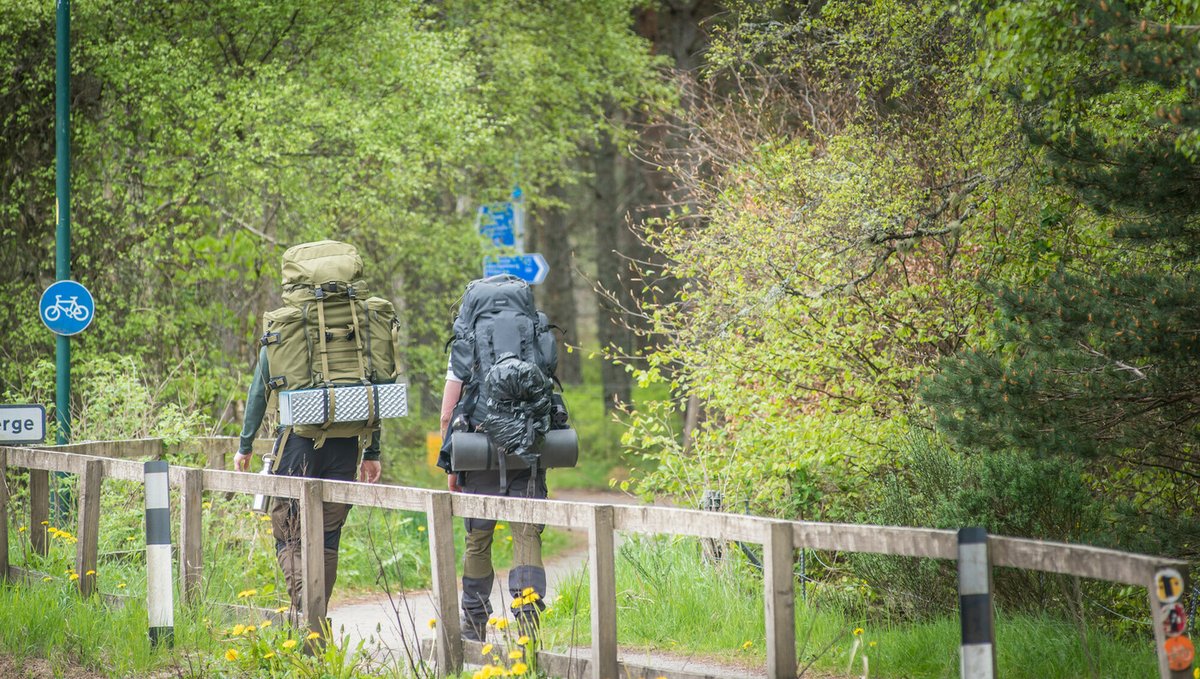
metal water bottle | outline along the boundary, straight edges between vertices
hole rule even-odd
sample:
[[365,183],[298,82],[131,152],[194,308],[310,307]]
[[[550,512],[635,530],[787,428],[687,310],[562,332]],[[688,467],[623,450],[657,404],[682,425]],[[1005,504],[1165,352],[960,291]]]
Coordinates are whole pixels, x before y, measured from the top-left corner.
[[[254,512],[266,514],[268,512],[271,500],[271,496],[262,494],[256,494],[253,500],[252,509]],[[274,460],[274,456],[263,456],[263,467],[259,474],[266,475],[270,475]]]

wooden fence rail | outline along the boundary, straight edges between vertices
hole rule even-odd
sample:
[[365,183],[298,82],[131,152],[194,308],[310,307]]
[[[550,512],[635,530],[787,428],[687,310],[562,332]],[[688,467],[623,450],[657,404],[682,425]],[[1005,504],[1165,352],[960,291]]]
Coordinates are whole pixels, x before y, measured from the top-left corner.
[[[589,674],[597,679],[618,677],[614,533],[624,531],[750,542],[764,545],[764,595],[768,675],[773,678],[796,677],[793,556],[796,548],[956,560],[956,531],[865,525],[783,521],[760,517],[651,506],[614,506],[519,498],[469,495],[436,490],[263,475],[223,470],[225,454],[236,446],[236,438],[214,437],[197,442],[211,469],[172,466],[169,484],[182,490],[179,559],[180,592],[189,601],[201,592],[202,492],[209,491],[267,495],[299,499],[302,517],[305,620],[317,630],[325,615],[323,595],[321,504],[329,501],[427,514],[434,601],[440,618],[434,647],[440,673],[461,670],[464,649],[459,634],[452,518],[469,517],[580,528],[588,530],[592,649]],[[96,566],[101,479],[143,480],[143,463],[126,458],[161,456],[164,443],[154,439],[70,445],[62,448],[0,447],[0,481],[7,467],[29,469],[31,548],[40,554],[46,551],[45,532],[33,529],[48,519],[48,472],[81,474],[77,562],[80,592],[89,595],[95,581],[82,575]],[[1169,567],[1186,574],[1187,562],[1106,549],[1018,538],[989,536],[992,564],[1150,587],[1158,570]],[[7,539],[0,539],[0,575],[10,575]],[[8,521],[6,504],[0,501],[0,538],[6,538]],[[1162,677],[1172,677],[1159,654]],[[6,499],[6,488],[0,482],[0,500]]]

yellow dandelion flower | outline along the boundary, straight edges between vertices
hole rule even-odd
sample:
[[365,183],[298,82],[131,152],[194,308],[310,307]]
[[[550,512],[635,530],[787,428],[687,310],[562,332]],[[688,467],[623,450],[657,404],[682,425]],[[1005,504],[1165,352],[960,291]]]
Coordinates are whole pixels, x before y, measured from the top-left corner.
[[496,526],[496,530],[502,531],[506,529],[506,528],[505,524],[499,523]]
[[256,627],[252,625],[245,627],[245,633],[248,634],[254,633],[256,631]]
[[271,620],[267,619],[268,620],[264,620],[260,623],[259,628],[262,629],[270,626],[273,624]]
[[288,639],[282,643],[282,649],[289,650],[293,648],[297,645],[297,641],[293,639]]
[[747,640],[741,646],[742,651],[750,649],[753,645],[753,641]]
[[94,570],[88,570],[85,575],[92,576],[96,575],[96,571]]
[[858,636],[862,635],[864,633],[864,629],[860,627],[853,629],[853,635]]
[[1200,679],[1200,668],[1196,668],[1193,673],[1193,675],[1194,679]]
[[493,648],[492,644],[488,643],[483,646],[481,650],[481,655],[486,655],[491,652]]
[[259,520],[263,522],[271,521],[271,517],[268,515],[263,515],[259,517]]
[[538,601],[542,598],[537,592],[533,592],[526,597],[531,604]]
[[241,591],[237,594],[237,598],[242,599],[251,597],[257,594],[257,589],[249,589]]
[[498,623],[498,618],[494,617],[489,617],[487,624],[490,626],[494,626]]
[[233,636],[241,636],[246,630],[245,626],[241,624],[236,624],[229,633]]
[[288,611],[289,607],[285,605],[286,606],[280,606],[274,610],[278,613],[284,613]]
[[79,579],[79,575],[77,573],[74,573],[70,574],[69,579],[72,581],[76,581]]
[[535,591],[533,587],[527,587],[522,590],[522,596],[528,596],[534,593]]
[[320,633],[314,632],[310,632],[305,638],[310,641],[313,640],[320,638]]
[[523,635],[517,639],[517,644],[521,646],[525,646],[529,644],[531,640],[529,636]]
[[74,570],[72,569],[68,569],[64,571],[65,576],[66,575],[69,575],[74,574]]
[[226,660],[232,662],[237,660],[239,656],[238,650],[232,648],[228,648],[225,652],[224,656]]
[[22,533],[26,531],[27,530],[25,526],[20,526],[18,530],[19,533]]
[[40,522],[42,526],[47,526],[49,525],[49,521],[48,520],[44,520]]
[[121,584],[120,582],[117,586],[118,589],[123,589],[127,587],[127,584],[123,582]]
[[50,576],[44,576],[43,578],[43,582],[49,582],[53,580],[54,579]]
[[877,644],[877,642],[875,641],[870,641],[868,645],[871,647],[875,647]]
[[512,542],[513,538],[511,535],[509,535],[505,537],[505,540],[508,542]]
[[126,538],[127,543],[128,542],[131,542],[136,540],[136,536],[130,536]]
[[527,672],[528,666],[522,662],[518,662],[513,664],[511,668],[511,672],[515,675],[523,675]]
[[511,602],[510,607],[516,609],[520,607],[523,603],[523,598],[516,598]]
[[436,618],[430,618],[427,623],[428,627],[431,629],[435,628],[437,624],[437,622]]
[[417,532],[424,532],[426,531],[426,527],[424,526],[418,526],[417,530],[419,531]]
[[514,659],[514,660],[522,658],[524,656],[524,652],[519,649],[515,649],[510,651],[508,655],[508,659]]
[[205,509],[211,509],[212,505],[212,503],[208,501],[206,501],[202,503],[202,508]]
[[495,625],[497,629],[502,630],[507,628],[508,624],[508,620],[502,618],[498,619]]
[[275,657],[275,653],[273,651],[266,653],[263,657],[264,660],[268,660],[274,657]]

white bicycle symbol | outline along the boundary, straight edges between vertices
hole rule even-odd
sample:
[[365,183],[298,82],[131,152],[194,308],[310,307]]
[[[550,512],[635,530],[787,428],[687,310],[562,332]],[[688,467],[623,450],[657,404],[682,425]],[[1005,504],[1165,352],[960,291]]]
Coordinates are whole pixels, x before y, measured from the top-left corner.
[[52,323],[56,321],[65,313],[68,317],[80,322],[86,321],[90,314],[90,310],[85,306],[78,304],[78,296],[71,296],[66,300],[60,295],[55,295],[55,304],[46,308],[43,312],[43,316],[47,322]]

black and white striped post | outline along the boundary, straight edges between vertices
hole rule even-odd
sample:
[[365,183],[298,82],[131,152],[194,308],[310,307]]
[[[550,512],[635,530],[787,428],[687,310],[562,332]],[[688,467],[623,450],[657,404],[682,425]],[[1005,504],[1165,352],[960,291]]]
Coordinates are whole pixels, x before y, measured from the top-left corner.
[[991,582],[991,564],[988,546],[988,536],[984,527],[961,528],[958,532],[958,564],[961,634],[960,661],[962,679],[994,679],[996,675],[996,661],[994,647],[994,617]]
[[173,596],[171,530],[169,502],[169,464],[165,461],[151,461],[144,464],[144,472],[146,495],[145,511],[146,519],[147,605],[150,642],[155,646],[165,642],[169,647],[173,642]]

